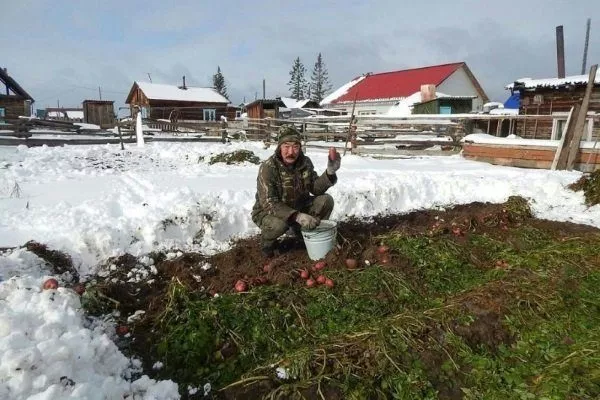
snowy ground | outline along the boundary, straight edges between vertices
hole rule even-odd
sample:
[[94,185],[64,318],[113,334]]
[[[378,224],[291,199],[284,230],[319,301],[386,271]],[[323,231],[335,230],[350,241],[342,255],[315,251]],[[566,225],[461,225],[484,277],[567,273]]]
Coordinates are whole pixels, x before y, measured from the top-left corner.
[[[210,154],[249,148],[264,160],[274,149],[264,150],[261,143],[246,142],[226,145],[203,143],[151,143],[142,148],[129,144],[124,152],[117,145],[49,147],[0,147],[0,247],[17,247],[32,239],[72,256],[82,275],[94,274],[98,263],[109,257],[127,252],[140,256],[157,249],[185,249],[213,253],[226,249],[231,238],[259,233],[249,218],[254,199],[258,166],[248,163],[241,165],[207,164]],[[114,344],[110,323],[88,322],[80,311],[79,298],[69,289],[60,288],[56,291],[39,291],[46,274],[40,259],[25,250],[17,249],[0,255],[0,398],[23,399],[99,398],[120,399],[127,394],[149,399],[177,398],[176,384],[169,381],[156,382],[136,374],[137,363],[123,356]],[[348,155],[342,160],[338,184],[329,191],[337,201],[332,219],[343,219],[349,216],[370,216],[382,213],[401,213],[424,208],[441,207],[474,202],[504,202],[511,194],[529,198],[533,210],[538,217],[600,226],[600,206],[585,207],[582,193],[574,193],[565,187],[580,177],[580,172],[532,170],[496,166],[465,160],[458,156],[381,160]],[[326,165],[326,149],[309,149],[308,154],[320,173]]]

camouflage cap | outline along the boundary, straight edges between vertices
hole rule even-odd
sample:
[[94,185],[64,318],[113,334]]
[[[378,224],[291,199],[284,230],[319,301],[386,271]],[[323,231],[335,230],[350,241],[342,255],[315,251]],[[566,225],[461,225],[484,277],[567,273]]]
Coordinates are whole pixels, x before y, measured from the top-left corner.
[[287,125],[279,128],[279,135],[278,144],[280,145],[286,142],[294,142],[301,143],[301,135],[299,131],[295,127],[291,125]]

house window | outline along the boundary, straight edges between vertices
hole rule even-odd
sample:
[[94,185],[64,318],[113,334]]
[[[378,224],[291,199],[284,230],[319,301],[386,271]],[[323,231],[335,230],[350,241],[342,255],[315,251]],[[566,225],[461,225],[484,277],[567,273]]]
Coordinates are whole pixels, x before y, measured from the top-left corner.
[[361,110],[363,111],[358,111],[358,115],[376,115],[376,110]]
[[5,117],[5,108],[0,107],[0,122],[3,122],[3,120]]
[[[556,112],[552,114],[553,116],[552,132],[551,139],[554,140],[559,140],[561,139],[565,129],[568,116],[568,113],[564,112]],[[588,117],[584,125],[584,131],[581,141],[592,141],[593,124],[593,120],[594,112],[588,112]],[[571,117],[574,118],[575,116]]]
[[440,114],[452,114],[452,110],[451,106],[440,106]]
[[203,112],[203,120],[206,121],[214,121],[216,118],[216,110],[214,109],[204,109]]
[[533,98],[533,103],[536,104],[543,104],[543,95],[539,94],[535,94]]

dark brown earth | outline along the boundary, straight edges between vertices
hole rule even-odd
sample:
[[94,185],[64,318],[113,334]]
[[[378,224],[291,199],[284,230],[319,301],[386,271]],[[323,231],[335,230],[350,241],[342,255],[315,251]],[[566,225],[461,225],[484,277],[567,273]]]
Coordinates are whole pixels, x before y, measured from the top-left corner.
[[[128,255],[106,261],[105,267],[115,263],[118,267],[105,278],[94,277],[96,289],[116,304],[122,317],[121,323],[126,325],[126,317],[138,310],[146,310],[146,317],[128,327],[134,338],[124,350],[144,361],[145,372],[152,376],[151,363],[154,359],[148,352],[154,340],[150,320],[165,308],[166,293],[170,280],[177,279],[191,289],[206,293],[207,298],[218,293],[233,292],[235,283],[239,280],[246,282],[249,289],[258,285],[273,285],[288,286],[305,285],[305,281],[299,277],[299,270],[309,270],[315,264],[308,257],[301,241],[290,237],[282,242],[280,254],[271,260],[266,260],[262,257],[257,236],[235,241],[230,250],[213,256],[183,252],[181,256],[171,260],[163,253],[150,253],[158,273],[138,282],[127,282],[129,272],[140,263],[135,257]],[[472,203],[447,210],[426,210],[403,215],[378,216],[368,220],[348,219],[338,224],[338,245],[326,258],[329,269],[346,269],[346,258],[356,258],[360,267],[367,262],[378,262],[391,269],[402,268],[407,275],[411,276],[411,265],[400,255],[392,253],[387,260],[378,255],[379,236],[394,231],[410,234],[451,234],[456,242],[464,241],[469,232],[492,232],[496,238],[510,227],[517,226],[526,218],[529,225],[556,232],[556,237],[579,235],[598,230],[589,226],[535,219],[508,212],[505,204]],[[470,325],[457,324],[452,329],[472,347],[482,346],[493,352],[500,344],[508,344],[513,340],[501,323],[507,302],[511,295],[508,288],[487,287],[485,292],[470,293],[460,300],[461,306],[477,317]],[[67,261],[39,244],[28,243],[28,247],[61,273],[73,268],[63,266]],[[417,350],[434,382],[443,358],[439,354],[425,348]],[[261,384],[267,393],[272,387],[268,381],[253,386],[252,393],[245,393],[243,387],[221,392],[222,398],[257,398]],[[439,384],[440,398],[463,398],[460,390],[455,386]],[[483,268],[503,268],[501,260],[494,265],[482,258],[472,260],[474,265]],[[435,337],[436,326],[430,326],[422,333],[424,338]],[[331,391],[328,398],[341,398],[334,388],[326,388]],[[319,398],[309,387],[305,398]],[[211,265],[211,269],[201,269],[207,262]],[[415,269],[413,279],[420,279]],[[108,310],[99,308],[98,313]]]

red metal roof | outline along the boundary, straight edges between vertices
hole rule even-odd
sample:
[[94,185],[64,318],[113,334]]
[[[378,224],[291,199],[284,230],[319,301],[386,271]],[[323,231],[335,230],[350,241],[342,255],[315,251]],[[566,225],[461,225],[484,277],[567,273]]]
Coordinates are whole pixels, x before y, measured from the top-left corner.
[[363,79],[352,87],[343,95],[332,101],[332,103],[349,102],[353,102],[358,91],[357,101],[398,98],[408,97],[414,93],[420,91],[421,85],[428,84],[439,85],[460,67],[464,65],[464,61],[457,63],[447,64],[411,69],[367,75],[364,79]]

